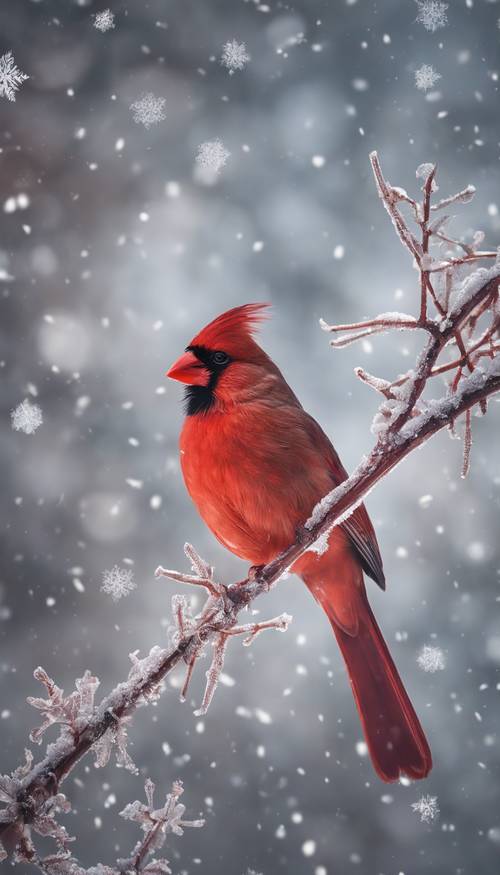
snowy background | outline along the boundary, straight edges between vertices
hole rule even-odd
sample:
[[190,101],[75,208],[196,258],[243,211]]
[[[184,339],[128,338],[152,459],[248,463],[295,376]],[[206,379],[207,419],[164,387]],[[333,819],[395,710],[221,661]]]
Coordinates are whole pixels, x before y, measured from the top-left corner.
[[[388,378],[409,367],[414,337],[377,338],[362,347],[333,352],[317,320],[349,321],[393,309],[415,312],[415,274],[377,198],[367,156],[376,147],[389,180],[416,192],[415,166],[436,160],[442,196],[473,182],[479,191],[472,205],[457,209],[457,231],[483,228],[489,247],[500,243],[498,134],[500,49],[500,2],[451,1],[444,26],[430,32],[418,19],[414,0],[274,2],[260,5],[253,0],[137,0],[113,3],[114,27],[103,33],[93,25],[101,5],[83,0],[0,0],[0,55],[12,49],[17,67],[28,75],[11,101],[0,97],[1,510],[3,543],[0,583],[0,773],[17,765],[37,716],[24,697],[40,694],[31,672],[40,663],[68,692],[87,667],[100,676],[103,693],[127,674],[128,652],[165,642],[173,584],[152,579],[157,564],[186,568],[181,546],[189,538],[228,583],[245,575],[245,566],[217,545],[191,507],[180,476],[176,445],[182,417],[179,386],[165,380],[164,371],[202,325],[223,309],[248,301],[270,300],[275,311],[261,338],[308,410],[331,435],[348,469],[371,446],[370,424],[378,399],[352,375],[356,363]],[[173,778],[183,778],[189,815],[204,812],[208,825],[168,844],[174,872],[334,875],[497,874],[500,870],[499,402],[486,420],[476,422],[471,478],[459,477],[461,446],[442,434],[380,484],[368,501],[386,563],[387,594],[368,584],[372,602],[430,740],[436,765],[425,783],[408,787],[381,785],[359,743],[362,734],[329,624],[298,580],[286,580],[258,606],[265,617],[288,610],[295,618],[287,635],[266,634],[248,651],[237,642],[230,647],[225,679],[205,720],[192,717],[204,684],[199,668],[190,703],[178,704],[175,688],[133,720],[131,753],[141,770],[167,792]],[[73,850],[87,867],[127,852],[138,836],[117,814],[128,801],[143,796],[143,780],[111,766],[96,772],[88,758],[64,785],[77,810],[64,821],[78,840]],[[211,185],[194,170],[199,145],[218,138],[231,154]],[[132,571],[138,588],[116,604],[101,589],[103,571],[116,565]],[[31,436],[11,429],[11,411],[26,398],[41,408],[44,423]],[[232,38],[245,43],[251,60],[232,76],[219,62],[223,45]],[[129,108],[145,93],[153,93],[165,118],[147,129]],[[447,665],[435,674],[423,672],[416,660],[424,644],[440,648]],[[426,825],[410,807],[424,793],[438,798],[440,818]],[[415,72],[425,64],[442,77],[427,92],[416,87]]]

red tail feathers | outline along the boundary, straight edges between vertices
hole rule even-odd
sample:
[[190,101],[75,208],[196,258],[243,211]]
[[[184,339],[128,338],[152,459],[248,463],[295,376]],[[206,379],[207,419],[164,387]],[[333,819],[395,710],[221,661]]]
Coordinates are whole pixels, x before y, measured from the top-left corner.
[[345,662],[374,768],[383,781],[390,782],[398,780],[401,774],[413,779],[425,779],[432,767],[432,755],[422,728],[371,610],[362,584],[360,589],[356,587],[353,607],[357,616],[357,631],[351,635],[338,626],[338,612],[331,602],[332,587],[316,586],[309,578],[308,585],[328,615]]

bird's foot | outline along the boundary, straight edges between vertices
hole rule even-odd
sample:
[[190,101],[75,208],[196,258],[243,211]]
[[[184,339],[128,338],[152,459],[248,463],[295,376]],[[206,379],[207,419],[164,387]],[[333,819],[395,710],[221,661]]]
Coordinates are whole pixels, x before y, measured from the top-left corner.
[[300,545],[304,543],[307,537],[311,533],[302,524],[296,528],[295,533],[295,543]]

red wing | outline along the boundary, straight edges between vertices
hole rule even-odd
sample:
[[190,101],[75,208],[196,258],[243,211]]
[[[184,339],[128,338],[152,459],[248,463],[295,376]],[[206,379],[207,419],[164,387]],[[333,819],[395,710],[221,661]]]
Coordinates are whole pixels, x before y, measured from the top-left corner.
[[358,555],[364,571],[383,589],[385,589],[385,578],[382,561],[375,533],[365,506],[361,504],[341,526],[348,535]]
[[[385,590],[385,578],[382,561],[375,533],[367,511],[362,503],[341,526],[348,536],[364,570],[381,588]],[[333,483],[337,485],[346,479],[348,475],[329,439],[315,420],[306,414],[311,437],[323,455],[332,475]]]

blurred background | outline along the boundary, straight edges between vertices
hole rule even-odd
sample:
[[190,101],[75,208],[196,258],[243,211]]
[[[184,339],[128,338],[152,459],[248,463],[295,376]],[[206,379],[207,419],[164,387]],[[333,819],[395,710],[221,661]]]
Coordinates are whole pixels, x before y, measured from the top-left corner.
[[[99,31],[95,16],[106,8],[90,0],[0,0],[0,55],[12,49],[17,67],[29,76],[11,101],[0,99],[0,265],[2,536],[0,587],[0,773],[16,767],[38,716],[24,699],[41,693],[31,671],[40,663],[68,693],[87,667],[100,677],[102,695],[128,674],[129,652],[167,642],[171,595],[183,587],[152,578],[158,563],[186,570],[182,544],[191,540],[225,583],[243,578],[247,569],[207,532],[186,496],[178,465],[177,440],[182,421],[181,389],[163,374],[201,325],[228,307],[256,299],[272,301],[273,316],[260,337],[303,403],[332,437],[348,470],[372,445],[370,426],[378,398],[352,374],[358,363],[380,376],[393,377],[410,366],[418,343],[402,333],[334,352],[317,321],[351,321],[389,310],[416,312],[416,275],[376,195],[367,155],[376,147],[388,179],[416,194],[415,168],[423,161],[437,162],[442,197],[472,182],[478,189],[472,205],[457,208],[456,233],[484,230],[489,247],[500,244],[498,102],[500,2],[456,0],[437,14],[448,18],[434,32],[416,19],[423,8],[411,0],[312,0],[290,3],[250,0],[133,0],[110,3],[114,27]],[[72,849],[86,867],[127,854],[139,834],[117,815],[127,802],[143,796],[143,778],[151,776],[161,795],[182,778],[189,815],[207,817],[206,827],[167,842],[173,872],[333,875],[352,872],[370,875],[500,872],[499,401],[484,420],[475,420],[471,476],[460,480],[461,444],[441,434],[383,481],[367,500],[385,560],[387,593],[368,583],[372,603],[432,745],[435,766],[425,783],[385,787],[372,772],[341,660],[327,621],[299,580],[290,577],[257,605],[263,618],[288,610],[295,618],[287,635],[264,634],[249,651],[235,641],[229,649],[223,681],[206,719],[192,716],[203,692],[204,667],[199,665],[188,703],[179,704],[176,676],[157,706],[139,711],[129,732],[140,778],[111,766],[97,772],[87,757],[63,786],[75,807],[64,823],[77,840]],[[230,154],[217,176],[201,178],[194,161],[200,144],[219,139]],[[104,572],[116,566],[133,572],[136,590],[115,604],[101,589]],[[44,422],[33,435],[11,429],[11,411],[26,399],[40,407]],[[129,107],[147,93],[160,100],[162,120],[145,128]],[[235,38],[251,57],[233,76],[220,62],[223,45]],[[411,807],[424,793],[437,798],[441,816],[426,824]],[[424,673],[416,660],[424,645],[439,648],[445,670]],[[415,74],[425,63],[441,76],[427,92],[416,87]]]

